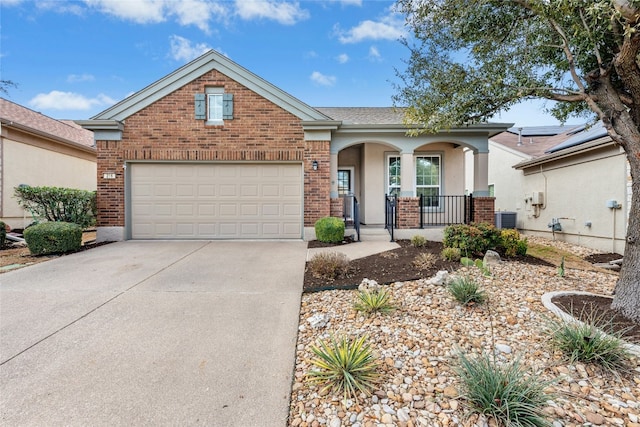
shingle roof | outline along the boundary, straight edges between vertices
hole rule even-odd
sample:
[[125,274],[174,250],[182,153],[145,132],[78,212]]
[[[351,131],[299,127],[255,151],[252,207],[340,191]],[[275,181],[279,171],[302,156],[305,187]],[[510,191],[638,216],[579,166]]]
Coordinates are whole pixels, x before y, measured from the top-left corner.
[[14,103],[0,97],[0,118],[4,124],[13,124],[58,138],[74,143],[93,148],[94,142],[93,132],[84,129],[71,121],[65,121],[57,120]]
[[404,109],[391,107],[313,107],[318,111],[334,120],[342,121],[345,124],[403,124]]

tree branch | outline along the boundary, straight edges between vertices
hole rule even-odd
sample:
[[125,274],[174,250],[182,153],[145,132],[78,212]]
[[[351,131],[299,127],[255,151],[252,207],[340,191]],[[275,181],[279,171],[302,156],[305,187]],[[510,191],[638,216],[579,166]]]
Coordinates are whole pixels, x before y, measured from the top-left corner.
[[563,41],[562,48],[568,61],[570,73],[574,81],[580,90],[582,92],[586,92],[584,85],[577,72],[575,66],[575,60],[573,55],[569,47],[568,39],[565,34],[563,30],[557,22],[551,18],[547,18],[551,26],[561,38]]

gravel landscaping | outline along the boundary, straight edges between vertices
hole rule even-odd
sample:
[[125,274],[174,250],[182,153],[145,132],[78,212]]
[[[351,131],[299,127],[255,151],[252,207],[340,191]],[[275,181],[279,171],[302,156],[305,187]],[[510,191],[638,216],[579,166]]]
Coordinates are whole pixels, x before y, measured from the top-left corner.
[[[464,307],[453,300],[446,288],[423,279],[394,283],[388,286],[399,309],[390,314],[366,316],[353,310],[357,290],[332,290],[303,294],[296,357],[295,375],[290,405],[289,426],[358,426],[362,427],[395,426],[496,426],[495,421],[472,412],[461,393],[458,376],[454,373],[458,351],[470,355],[495,351],[498,362],[510,362],[519,358],[530,371],[544,381],[556,381],[547,390],[555,394],[544,410],[553,426],[603,425],[640,427],[640,372],[637,355],[630,358],[628,371],[615,375],[590,365],[570,364],[549,346],[549,337],[544,331],[547,319],[553,316],[541,303],[543,293],[554,291],[585,291],[611,296],[618,275],[610,272],[567,269],[565,277],[558,277],[556,266],[535,265],[516,261],[508,261],[492,267],[492,277],[485,277],[475,268],[457,270],[455,274],[468,274],[480,282],[488,297],[487,304]],[[367,335],[380,363],[381,379],[372,396],[346,401],[330,394],[320,395],[318,387],[310,386],[304,378],[310,369],[311,345],[331,336],[343,334],[354,336]],[[570,245],[546,241],[580,256],[592,255],[594,251]],[[313,317],[327,322],[308,322]],[[546,242],[531,237],[529,241]]]

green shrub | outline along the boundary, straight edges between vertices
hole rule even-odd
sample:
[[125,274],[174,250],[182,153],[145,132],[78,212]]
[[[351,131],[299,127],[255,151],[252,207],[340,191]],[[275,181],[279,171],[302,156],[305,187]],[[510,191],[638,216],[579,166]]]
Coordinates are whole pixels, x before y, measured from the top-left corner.
[[333,337],[327,342],[321,341],[319,346],[312,345],[311,350],[316,357],[309,362],[317,369],[309,371],[307,378],[310,383],[320,385],[323,392],[329,391],[343,394],[344,399],[351,398],[356,399],[359,392],[369,396],[379,378],[379,364],[374,358],[372,350],[366,341],[369,337],[363,336],[352,340],[344,336],[338,339]]
[[427,241],[425,237],[419,235],[415,235],[411,238],[411,242],[412,246],[417,248],[425,246],[425,245]]
[[413,262],[414,267],[420,270],[426,270],[432,268],[436,264],[437,258],[435,254],[428,252],[418,254],[414,259]]
[[40,255],[56,253],[62,253],[79,250],[82,243],[82,228],[76,224],[64,222],[46,222],[31,226],[24,231],[24,237],[30,252],[34,255]]
[[486,299],[486,294],[480,289],[478,284],[472,278],[464,276],[458,276],[451,281],[447,286],[448,290],[455,299],[463,305],[476,304],[482,304]]
[[447,226],[444,230],[444,234],[443,243],[445,247],[459,248],[461,252],[468,256],[473,255],[483,255],[488,249],[496,249],[500,243],[500,231],[492,225],[483,223],[477,224],[459,224]]
[[527,252],[528,248],[528,242],[526,238],[522,239],[517,243],[516,248],[516,255],[521,256],[525,256]]
[[345,224],[340,218],[334,217],[324,217],[315,222],[315,230],[316,238],[318,241],[330,243],[336,243],[341,242],[344,238]]
[[520,241],[520,235],[518,231],[514,229],[505,229],[500,231],[500,249],[507,257],[511,257],[515,256],[518,252],[518,246]]
[[499,425],[514,426],[550,426],[551,424],[545,419],[542,411],[547,401],[553,397],[543,391],[551,383],[541,381],[523,368],[519,360],[507,365],[497,365],[489,356],[485,355],[472,359],[460,353],[460,366],[455,369],[460,377],[464,395],[473,408],[479,412],[494,418]]
[[91,191],[54,187],[41,187],[21,186],[15,188],[14,192],[20,206],[28,210],[34,215],[45,219],[52,222],[68,222],[77,224],[82,228],[86,228],[95,224],[96,210],[96,193]]
[[379,312],[385,314],[389,313],[395,310],[396,308],[391,299],[391,293],[385,289],[381,289],[377,291],[359,291],[356,302],[354,304],[354,309],[368,314]]
[[314,276],[332,280],[345,273],[348,272],[349,266],[349,260],[345,254],[336,252],[322,252],[313,256],[309,262],[308,265],[309,270]]
[[0,221],[0,248],[3,248],[5,243],[6,235],[6,226],[4,222]]
[[562,320],[548,320],[547,331],[550,335],[550,340],[552,347],[562,352],[567,358],[570,363],[580,362],[596,364],[610,371],[624,370],[631,355],[624,344],[623,336],[626,331],[615,331],[610,319],[587,312],[579,317],[587,321],[581,323]]
[[461,252],[459,248],[447,247],[443,249],[441,253],[441,257],[445,260],[455,262],[460,261],[461,257]]

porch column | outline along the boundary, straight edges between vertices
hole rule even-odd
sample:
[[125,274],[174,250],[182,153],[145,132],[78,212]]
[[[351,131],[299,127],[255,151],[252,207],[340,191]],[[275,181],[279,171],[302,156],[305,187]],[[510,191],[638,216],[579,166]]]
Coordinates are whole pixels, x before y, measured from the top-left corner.
[[338,153],[331,152],[330,155],[330,199],[339,198],[338,191]]
[[415,169],[413,151],[410,152],[404,151],[401,154],[401,180],[400,197],[411,197],[415,196],[414,191],[415,173]]
[[489,196],[488,177],[488,152],[475,152],[474,155],[474,176],[473,195],[482,197],[483,196]]

